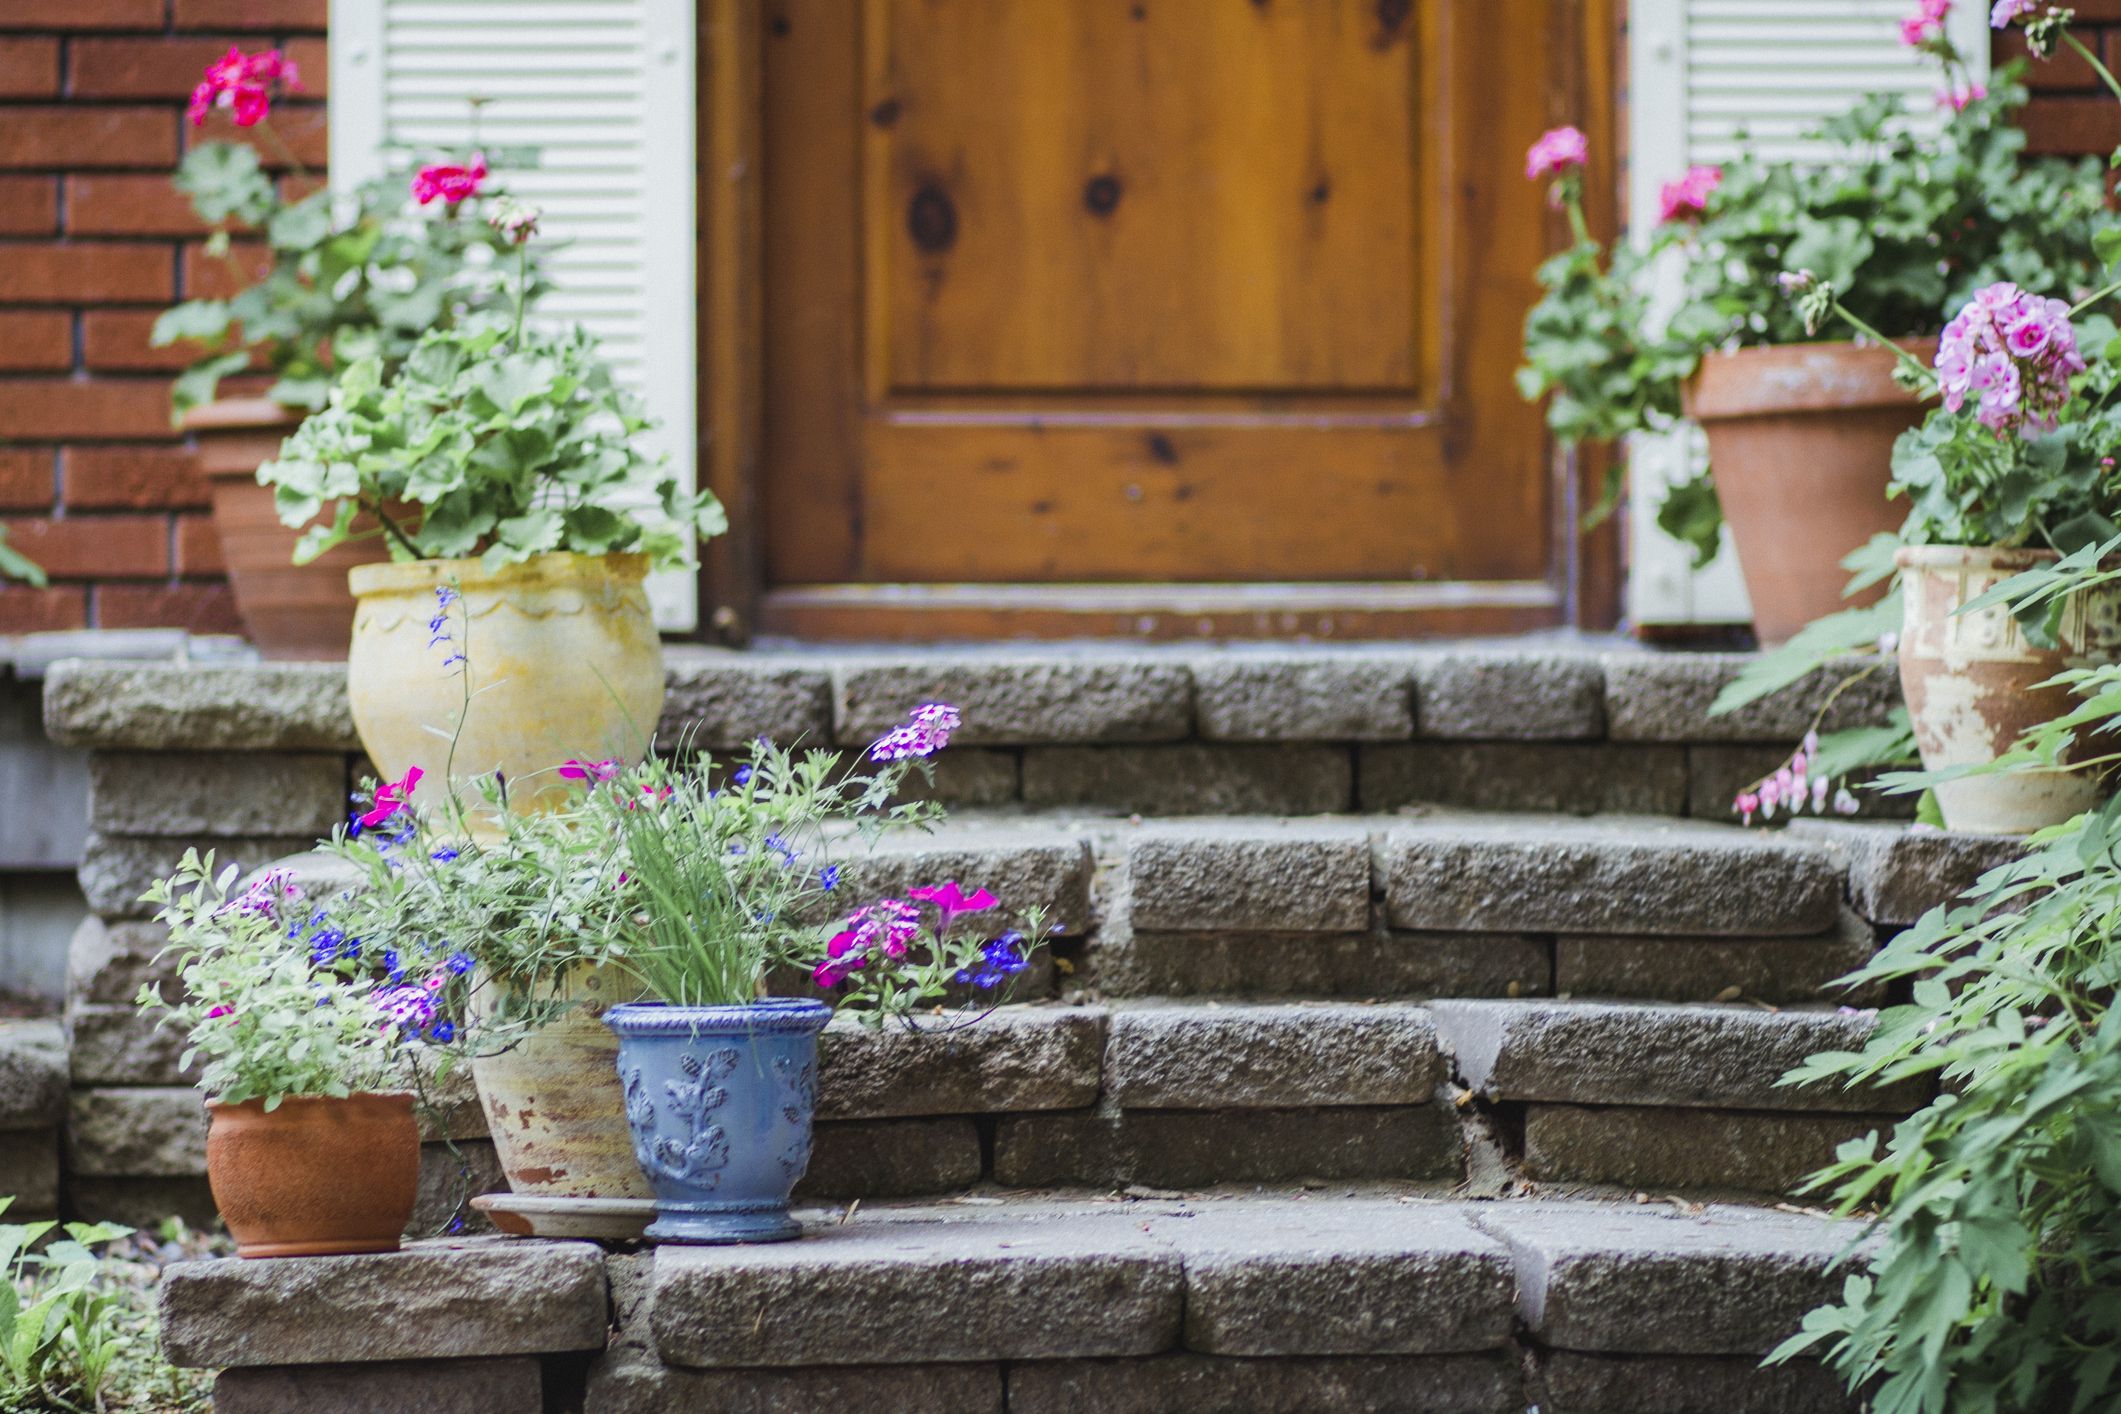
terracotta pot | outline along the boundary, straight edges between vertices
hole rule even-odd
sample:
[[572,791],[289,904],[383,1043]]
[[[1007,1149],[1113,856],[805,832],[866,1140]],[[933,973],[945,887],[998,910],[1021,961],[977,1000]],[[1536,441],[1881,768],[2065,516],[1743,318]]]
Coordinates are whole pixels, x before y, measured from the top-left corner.
[[[2035,688],[2065,668],[2097,666],[2121,659],[2121,588],[2074,595],[2065,611],[2056,650],[2028,645],[2015,619],[2001,606],[1963,615],[1958,609],[2005,578],[2058,558],[2046,550],[1911,546],[1898,552],[1906,609],[1898,657],[1901,679],[1925,769],[1990,762],[2009,749],[2027,729],[2069,711],[2077,699],[2064,687]],[[2023,834],[2066,820],[2095,804],[2099,791],[2097,778],[2079,772],[2014,772],[1947,782],[1935,789],[1948,828],[1978,833]]]
[[397,1250],[417,1196],[420,1142],[410,1094],[356,1094],[346,1098],[290,1097],[268,1114],[258,1100],[232,1105],[208,1103],[207,1172],[215,1203],[243,1258],[384,1253]]
[[[1847,342],[1752,348],[1707,355],[1685,392],[1684,409],[1705,431],[1716,488],[1751,603],[1756,633],[1764,644],[1780,644],[1816,617],[1876,600],[1885,587],[1848,601],[1840,594],[1849,577],[1838,562],[1877,533],[1895,531],[1905,518],[1905,506],[1887,500],[1892,444],[1924,415],[1916,398],[1891,382],[1895,358],[1889,349]],[[1920,357],[1927,345],[1903,345]]]
[[[428,774],[419,789],[437,796],[448,789],[448,779],[503,774],[513,809],[535,809],[564,798],[568,785],[555,772],[568,759],[635,761],[644,757],[661,712],[665,683],[661,646],[644,586],[647,563],[639,554],[591,557],[555,552],[489,573],[477,559],[419,561],[359,566],[349,576],[358,606],[349,659],[349,693],[353,719],[370,758],[387,778],[399,779],[415,764]],[[447,614],[448,643],[434,642],[439,589],[453,585],[462,598]]]
[[275,510],[273,490],[256,482],[258,467],[277,457],[283,439],[299,425],[305,414],[264,399],[222,400],[190,411],[183,424],[196,443],[198,465],[210,487],[215,524],[227,573],[248,637],[267,659],[344,660],[354,614],[354,600],[345,583],[349,569],[387,558],[381,541],[368,540],[342,545],[304,566],[291,561],[301,530],[282,525]]
[[[609,1005],[635,1000],[637,992],[616,969],[581,967],[570,972],[557,990],[557,998],[579,1003],[498,1054],[476,1058],[472,1071],[500,1163],[514,1193],[551,1198],[649,1199],[653,1195],[636,1160],[616,1065],[619,1041],[602,1019]],[[472,991],[473,1019],[490,1014],[496,989],[483,984]]]

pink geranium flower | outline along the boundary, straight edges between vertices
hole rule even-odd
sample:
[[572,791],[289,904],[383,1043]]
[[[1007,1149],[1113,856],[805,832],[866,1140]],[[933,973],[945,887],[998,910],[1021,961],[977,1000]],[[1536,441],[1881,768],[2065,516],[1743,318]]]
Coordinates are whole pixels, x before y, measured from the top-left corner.
[[1910,47],[1920,47],[1931,42],[1941,36],[1946,18],[1951,7],[1952,0],[1918,0],[1918,9],[1902,21],[1900,31],[1902,43]]
[[373,828],[390,819],[408,803],[424,773],[420,767],[412,766],[400,781],[386,782],[377,787],[371,809],[357,818],[362,828]]
[[186,114],[193,126],[201,126],[215,107],[227,109],[237,127],[252,127],[268,116],[274,90],[289,91],[300,89],[298,67],[277,49],[247,55],[233,45],[226,55],[207,66],[201,83],[193,90]]
[[1996,0],[1991,11],[1991,28],[2006,29],[2013,21],[2023,16],[2034,14],[2041,8],[2042,0]]
[[1944,330],[1934,364],[1945,407],[1956,413],[1973,400],[1977,420],[2000,436],[2015,432],[2027,435],[2053,429],[2060,409],[2070,396],[2070,378],[2086,369],[2065,302],[2032,295],[2005,281],[1981,289]]
[[1686,215],[1697,215],[1705,211],[1708,198],[1720,185],[1721,171],[1719,167],[1696,165],[1690,167],[1683,177],[1663,185],[1660,191],[1660,221],[1668,222]]
[[1984,85],[1973,82],[1960,82],[1940,91],[1937,96],[1937,103],[1940,108],[1947,108],[1955,112],[1962,112],[1970,105],[1987,97],[1988,91]]
[[489,173],[482,154],[474,154],[468,165],[439,164],[422,167],[412,180],[410,191],[419,204],[426,205],[438,199],[452,206],[480,194],[480,186]]
[[1584,166],[1588,159],[1588,144],[1585,133],[1571,125],[1554,128],[1543,134],[1528,151],[1526,161],[1526,176],[1528,180],[1536,180]]

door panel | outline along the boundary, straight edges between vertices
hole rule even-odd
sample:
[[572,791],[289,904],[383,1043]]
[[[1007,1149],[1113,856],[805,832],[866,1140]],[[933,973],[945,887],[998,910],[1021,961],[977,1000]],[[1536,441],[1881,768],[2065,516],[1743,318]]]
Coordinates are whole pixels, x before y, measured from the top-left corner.
[[1554,530],[1562,519],[1544,430],[1511,385],[1522,318],[1554,227],[1520,155],[1580,84],[1574,0],[768,0],[763,69],[766,582],[778,587],[950,585],[960,608],[989,583],[998,603],[1032,584],[1453,586],[1553,622],[1566,600]]

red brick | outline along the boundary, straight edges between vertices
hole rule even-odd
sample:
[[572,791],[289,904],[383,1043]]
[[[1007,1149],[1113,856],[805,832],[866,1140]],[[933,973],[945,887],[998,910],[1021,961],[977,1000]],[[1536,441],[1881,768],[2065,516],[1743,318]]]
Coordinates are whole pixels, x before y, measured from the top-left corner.
[[169,535],[166,517],[158,515],[106,515],[62,518],[9,518],[4,522],[10,543],[41,565],[54,579],[161,578],[169,573]]
[[49,235],[55,231],[58,223],[58,178],[39,175],[0,175],[0,235]]
[[2099,82],[2089,63],[2084,58],[2065,46],[2047,60],[2032,57],[2021,31],[2013,30],[1996,33],[1991,55],[1997,64],[2018,60],[2026,61],[2025,82],[2035,93],[2093,89]]
[[22,106],[7,108],[0,123],[0,168],[39,169],[143,167],[165,169],[177,160],[177,130],[183,116],[175,107],[142,107]]
[[59,41],[53,37],[21,37],[0,42],[0,97],[17,98],[43,98],[56,96],[59,90]]
[[87,37],[74,40],[68,51],[69,95],[76,98],[188,98],[207,66],[227,53],[231,42],[221,37],[158,36],[154,37]]
[[186,584],[170,587],[123,585],[99,585],[96,591],[96,617],[99,628],[179,627],[198,634],[240,634],[243,628],[231,593],[225,584]]
[[329,0],[174,0],[173,18],[177,29],[195,29],[308,30],[322,32],[327,27]]
[[0,245],[0,301],[43,304],[125,300],[166,301],[174,297],[173,263],[166,245],[141,243],[107,243],[11,242]]
[[197,470],[193,453],[180,445],[68,447],[63,452],[64,504],[75,509],[194,509],[208,506],[210,499],[207,486]]
[[63,371],[72,367],[72,314],[61,311],[0,311],[0,371]]
[[54,502],[54,452],[49,448],[0,449],[0,505],[11,510],[48,510]]
[[83,311],[83,365],[94,371],[179,372],[207,352],[200,344],[188,342],[157,348],[150,341],[152,328],[160,312],[156,309],[107,308]]
[[65,177],[67,231],[74,235],[192,235],[211,229],[194,214],[189,198],[175,189],[168,176],[160,174],[84,174]]
[[209,514],[179,515],[175,520],[176,571],[179,575],[194,578],[224,576],[225,570],[220,540],[213,519]]
[[2040,97],[2027,104],[2019,120],[2026,133],[2029,153],[2048,155],[2105,154],[2121,143],[2121,104],[2110,97]]
[[87,596],[81,586],[60,586],[41,590],[17,584],[0,585],[0,632],[24,633],[79,629],[87,626]]
[[299,93],[306,97],[320,99],[329,97],[329,66],[327,41],[323,38],[294,38],[285,43],[284,54],[297,66],[300,82]]
[[243,143],[257,151],[265,168],[284,171],[292,165],[288,157],[311,169],[321,169],[328,160],[328,129],[324,104],[282,104],[275,107],[271,119],[271,136],[261,136],[256,129],[238,128],[227,113],[216,109],[201,128],[183,123],[183,141],[187,150],[207,141]]
[[0,378],[0,440],[146,440],[175,437],[171,427],[168,381],[159,379]]
[[225,256],[210,255],[203,243],[188,243],[183,250],[183,289],[186,298],[229,298],[265,277],[271,270],[271,250],[261,241],[232,242]]
[[2080,33],[2084,25],[2111,22],[2121,22],[2121,0],[2069,0],[2069,7],[2074,13],[2078,22],[2077,27]]
[[0,30],[51,30],[74,31],[105,29],[133,29],[160,30],[164,27],[163,0],[8,0],[0,6]]

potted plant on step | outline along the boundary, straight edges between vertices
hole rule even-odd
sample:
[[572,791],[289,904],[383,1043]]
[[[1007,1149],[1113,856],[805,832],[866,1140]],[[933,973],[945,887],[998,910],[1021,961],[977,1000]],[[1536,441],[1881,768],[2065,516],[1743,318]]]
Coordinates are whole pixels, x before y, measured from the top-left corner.
[[[196,446],[237,607],[256,646],[266,658],[342,657],[354,610],[344,572],[385,556],[371,521],[324,557],[297,566],[292,557],[299,532],[283,525],[255,473],[305,415],[323,404],[334,369],[367,354],[394,368],[422,334],[503,299],[498,254],[505,240],[484,221],[484,203],[494,197],[483,157],[442,158],[418,172],[409,199],[404,178],[377,178],[356,188],[336,212],[333,193],[312,180],[274,129],[269,115],[276,100],[300,89],[297,67],[277,49],[245,54],[234,49],[208,66],[190,107],[195,127],[224,110],[291,169],[278,179],[265,171],[254,146],[227,142],[203,142],[187,152],[174,177],[200,221],[213,229],[205,251],[226,265],[234,294],[187,299],[158,318],[151,342],[199,347],[200,355],[172,384],[173,412]],[[261,394],[217,397],[223,379],[251,372],[271,379]],[[256,255],[232,243],[234,234],[263,242]]]
[[416,976],[378,965],[384,949],[365,946],[310,900],[286,871],[269,871],[237,890],[235,865],[215,874],[213,857],[188,851],[176,872],[146,895],[169,930],[184,994],[165,1000],[159,983],[142,988],[138,1004],[188,1033],[182,1068],[197,1066],[209,1113],[206,1168],[216,1204],[243,1257],[326,1255],[396,1250],[417,1196],[420,1145],[413,1102],[422,1042],[450,1039],[446,1009],[462,992],[457,973],[441,961]]
[[[566,793],[551,764],[571,758],[639,760],[658,721],[664,688],[661,648],[643,581],[649,569],[691,566],[694,543],[727,528],[713,495],[688,491],[636,439],[648,425],[635,398],[620,387],[585,331],[537,328],[524,322],[535,211],[505,202],[492,217],[516,250],[516,303],[511,316],[480,315],[423,336],[394,373],[379,356],[355,360],[332,388],[326,408],[310,417],[258,475],[274,488],[282,522],[307,525],[295,557],[306,562],[348,541],[364,515],[379,524],[389,561],[355,568],[349,578],[358,605],[349,658],[350,706],[364,746],[386,776],[402,780],[445,739],[453,752],[445,777],[499,774],[516,809],[557,803]],[[432,646],[455,642],[440,673]]]
[[[2098,163],[2023,158],[2024,138],[2008,117],[2028,96],[2007,68],[1986,88],[1976,84],[1943,31],[1943,0],[1921,0],[1902,37],[1944,68],[1940,102],[1951,111],[1937,136],[1918,132],[1894,100],[1869,98],[1817,134],[1835,155],[1803,164],[1742,158],[1721,168],[1696,167],[1664,186],[1661,224],[1642,243],[1606,254],[1585,227],[1580,200],[1587,148],[1573,128],[1549,133],[1529,154],[1528,176],[1555,178],[1555,201],[1568,212],[1576,241],[1540,272],[1547,294],[1527,319],[1521,387],[1528,397],[1548,399],[1548,423],[1561,442],[1608,441],[1692,419],[1706,432],[1709,469],[1666,494],[1658,524],[1693,549],[1698,566],[1715,555],[1727,519],[1763,643],[1782,643],[1809,621],[1842,607],[1839,560],[1901,520],[1885,498],[1893,440],[1922,416],[1916,396],[1893,378],[1898,351],[1866,336],[1847,342],[1807,329],[1776,292],[1776,274],[1805,269],[1843,293],[1869,330],[1904,350],[1930,347],[1949,315],[1977,290],[2001,280],[2080,295],[2097,281],[2096,234],[2114,227]],[[1654,272],[1678,266],[1661,300],[1651,297]],[[1618,465],[1604,508],[1618,496]]]

